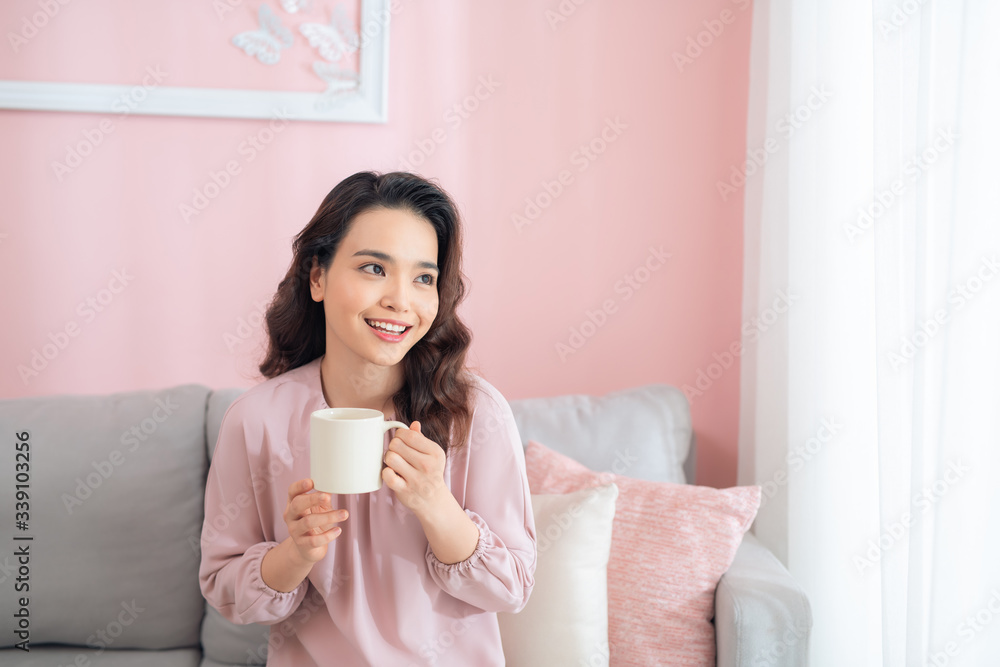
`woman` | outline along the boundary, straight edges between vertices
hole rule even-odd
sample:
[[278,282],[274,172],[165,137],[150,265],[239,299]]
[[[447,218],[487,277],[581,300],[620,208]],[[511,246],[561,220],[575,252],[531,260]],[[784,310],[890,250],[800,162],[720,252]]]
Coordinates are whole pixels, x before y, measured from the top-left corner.
[[[464,295],[459,217],[451,198],[434,184],[413,174],[360,172],[333,188],[293,245],[294,259],[267,312],[268,351],[259,370],[269,379],[238,396],[225,413],[207,481],[199,584],[207,601],[231,622],[271,625],[268,666],[380,665],[504,665],[496,612],[517,612],[525,606],[532,588],[536,557],[535,531],[521,443],[509,405],[494,387],[464,366],[471,335],[455,312]],[[412,426],[386,435],[382,489],[366,494],[331,494],[315,492],[309,473],[309,419],[312,412],[329,407],[373,408]]]

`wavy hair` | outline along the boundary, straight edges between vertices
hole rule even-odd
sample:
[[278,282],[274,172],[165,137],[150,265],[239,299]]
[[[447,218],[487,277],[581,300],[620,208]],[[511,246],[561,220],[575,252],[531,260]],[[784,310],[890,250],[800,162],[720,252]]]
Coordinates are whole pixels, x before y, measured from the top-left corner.
[[311,300],[308,275],[315,263],[327,271],[341,242],[360,213],[379,208],[405,210],[429,222],[435,228],[438,244],[438,312],[428,332],[403,357],[404,385],[393,397],[397,419],[406,423],[419,419],[422,433],[447,451],[453,446],[460,446],[469,438],[472,416],[471,402],[472,380],[465,358],[473,336],[455,311],[467,292],[466,279],[461,270],[462,234],[460,217],[450,196],[436,184],[408,172],[379,173],[366,170],[345,178],[327,194],[312,219],[293,241],[293,260],[267,309],[264,320],[268,340],[266,354],[258,370],[269,379],[315,360],[326,352],[326,329],[323,303]]

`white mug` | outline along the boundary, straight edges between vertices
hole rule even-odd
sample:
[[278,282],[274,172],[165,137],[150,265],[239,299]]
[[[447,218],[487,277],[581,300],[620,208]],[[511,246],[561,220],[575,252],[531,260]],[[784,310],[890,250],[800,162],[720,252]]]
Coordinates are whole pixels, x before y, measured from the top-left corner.
[[384,435],[390,428],[408,428],[407,424],[397,421],[385,421],[385,415],[379,410],[358,408],[326,408],[312,413],[310,423],[310,452],[311,476],[316,490],[336,494],[350,494],[371,492],[382,488]]

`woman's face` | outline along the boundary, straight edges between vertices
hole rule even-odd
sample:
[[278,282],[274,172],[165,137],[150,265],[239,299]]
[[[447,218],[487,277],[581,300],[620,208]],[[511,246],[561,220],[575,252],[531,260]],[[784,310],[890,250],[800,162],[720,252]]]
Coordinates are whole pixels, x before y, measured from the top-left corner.
[[[315,267],[310,276],[312,299],[324,302],[326,324],[327,352],[337,356],[352,353],[369,362],[385,366],[396,365],[428,331],[438,312],[438,244],[434,227],[424,219],[404,210],[378,208],[357,215],[337,251],[326,273]],[[375,321],[392,323],[407,327],[403,334],[372,328]]]

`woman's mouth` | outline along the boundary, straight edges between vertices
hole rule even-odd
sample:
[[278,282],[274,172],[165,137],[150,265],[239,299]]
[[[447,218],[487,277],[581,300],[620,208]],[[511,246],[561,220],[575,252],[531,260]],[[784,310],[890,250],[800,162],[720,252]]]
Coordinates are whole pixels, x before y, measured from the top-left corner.
[[365,320],[369,327],[377,336],[383,340],[390,342],[399,342],[403,340],[412,326],[402,327],[388,324],[374,320]]

